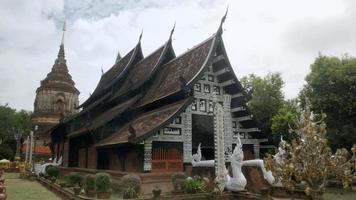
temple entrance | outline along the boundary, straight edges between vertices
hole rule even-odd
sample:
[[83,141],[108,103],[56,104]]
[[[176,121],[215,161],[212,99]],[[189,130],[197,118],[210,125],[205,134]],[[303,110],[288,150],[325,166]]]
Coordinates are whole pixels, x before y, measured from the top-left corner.
[[182,154],[183,146],[181,142],[153,142],[152,145],[152,172],[174,172],[183,171],[183,163]]
[[213,160],[215,156],[214,155],[214,120],[213,116],[193,114],[192,117],[192,147],[193,153],[195,153],[199,144],[200,142],[201,144],[202,160]]

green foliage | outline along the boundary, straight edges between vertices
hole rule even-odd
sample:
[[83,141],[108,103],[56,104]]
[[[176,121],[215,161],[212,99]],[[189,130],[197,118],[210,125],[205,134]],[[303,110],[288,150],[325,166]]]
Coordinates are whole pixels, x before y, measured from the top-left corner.
[[80,186],[83,180],[83,176],[80,173],[72,172],[70,173],[69,174],[65,176],[66,181],[72,186]]
[[0,140],[3,141],[7,140],[12,139],[14,138],[13,133],[18,132],[25,133],[29,131],[31,125],[30,119],[31,113],[23,110],[19,111],[17,111],[6,104],[7,105],[0,105]]
[[95,175],[96,191],[100,193],[101,192],[109,192],[111,187],[111,179],[109,174],[105,173],[98,173]]
[[6,144],[0,144],[0,159],[8,159],[8,160],[12,158],[13,157],[15,152],[14,152],[12,148],[10,148],[10,146]]
[[93,175],[88,175],[85,177],[84,188],[86,191],[91,190],[95,190],[96,185],[95,180],[95,176]]
[[57,166],[48,166],[46,170],[46,174],[50,177],[58,178],[60,171],[59,167]]
[[285,102],[282,108],[278,110],[277,114],[272,117],[272,123],[271,127],[274,144],[277,145],[280,141],[280,137],[283,136],[284,140],[290,142],[297,136],[293,133],[289,132],[290,128],[294,129],[296,128],[295,123],[297,119],[298,114],[297,109],[298,111],[298,106],[296,100],[291,100]]
[[356,58],[350,57],[346,55],[341,58],[335,57],[330,57],[319,55],[310,67],[311,71],[305,79],[307,83],[300,93],[299,97],[304,105],[305,96],[309,98],[313,107],[313,110],[317,113],[323,112],[327,115],[326,122],[328,127],[327,136],[330,144],[333,149],[344,147],[349,149],[356,141]]
[[267,133],[271,133],[272,117],[277,114],[280,108],[282,108],[284,101],[284,97],[282,92],[282,88],[284,83],[279,73],[269,73],[268,75],[262,78],[253,74],[246,76],[241,79],[241,82],[247,93],[248,101],[249,99],[248,105],[252,113],[256,118],[259,123],[261,128],[263,132]]
[[205,187],[205,183],[204,182],[201,178],[197,177],[191,178],[192,177],[188,177],[185,182],[184,187],[184,191],[189,194],[194,194],[198,192],[204,192]]
[[128,199],[137,198],[138,196],[134,186],[130,186],[126,188],[123,190],[123,197],[124,199]]
[[139,176],[135,175],[126,175],[122,178],[121,182],[122,180],[122,186],[127,187],[124,189],[127,189],[129,187],[133,187],[138,194],[141,188],[141,183],[142,185],[141,178]]

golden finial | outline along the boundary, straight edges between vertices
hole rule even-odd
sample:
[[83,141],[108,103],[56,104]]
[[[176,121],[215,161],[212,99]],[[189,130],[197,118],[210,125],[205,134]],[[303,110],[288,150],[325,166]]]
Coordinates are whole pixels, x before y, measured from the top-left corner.
[[64,45],[64,36],[66,29],[66,21],[64,21],[62,31],[63,31],[62,34],[61,45]]

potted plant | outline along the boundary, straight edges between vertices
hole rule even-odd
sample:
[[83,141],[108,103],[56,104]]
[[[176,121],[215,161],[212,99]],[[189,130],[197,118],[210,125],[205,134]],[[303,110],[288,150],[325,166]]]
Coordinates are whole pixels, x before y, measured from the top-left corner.
[[121,178],[121,183],[124,187],[124,191],[123,189],[124,194],[123,198],[136,198],[138,195],[141,189],[141,185],[142,183],[141,178],[137,175],[128,174],[128,175],[123,176],[122,180]]
[[188,177],[185,182],[184,187],[185,192],[189,194],[194,194],[198,192],[203,192],[205,188],[205,184],[202,179],[201,179],[197,177],[193,177],[195,178]]
[[109,174],[105,173],[97,173],[95,176],[95,183],[97,195],[98,200],[99,199],[109,199],[111,196],[111,179]]
[[87,175],[85,179],[84,186],[84,188],[86,196],[91,197],[95,197],[96,192],[95,189],[96,184],[95,183],[95,176],[93,175]]
[[60,171],[58,166],[48,166],[46,170],[46,174],[49,179],[52,183],[56,183],[55,182],[59,175]]
[[137,198],[138,196],[134,186],[130,186],[126,187],[123,191],[123,197],[124,199],[128,199]]
[[172,183],[174,190],[173,192],[182,192],[183,190],[183,186],[184,188],[185,181],[187,177],[185,174],[179,173],[174,173],[171,177]]
[[81,188],[81,184],[83,179],[82,175],[78,173],[73,173],[74,172],[70,173],[70,174],[66,176],[66,178],[69,183],[73,188],[74,193],[75,195],[79,195]]

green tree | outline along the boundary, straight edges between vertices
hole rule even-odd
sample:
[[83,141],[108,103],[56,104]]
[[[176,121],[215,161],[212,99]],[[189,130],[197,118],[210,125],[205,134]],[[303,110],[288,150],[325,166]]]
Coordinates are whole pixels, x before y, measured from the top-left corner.
[[293,100],[289,100],[285,101],[283,107],[279,109],[276,115],[272,117],[272,123],[271,128],[273,140],[275,145],[276,145],[280,142],[280,138],[282,135],[285,141],[291,142],[293,138],[294,140],[296,136],[296,135],[290,132],[290,128],[294,129],[296,128],[295,124],[297,120],[298,112],[298,108],[297,99],[291,99]]
[[29,132],[31,125],[30,117],[32,112],[24,111],[25,110],[17,111],[6,104],[4,105],[0,105],[0,157],[9,159],[13,157],[16,151],[16,142],[14,137],[14,133],[19,132],[25,134]]
[[302,102],[307,96],[310,100],[314,110],[318,113],[323,112],[327,115],[326,121],[328,128],[327,135],[330,144],[333,149],[344,147],[349,148],[356,143],[356,58],[351,57],[346,55],[341,58],[319,55],[310,67],[311,71],[305,78],[306,83],[299,96]]
[[278,111],[282,108],[284,100],[284,96],[282,90],[284,83],[279,73],[269,73],[264,78],[251,74],[242,78],[241,82],[245,89],[248,95],[249,100],[248,105],[254,115],[258,121],[263,132],[267,133],[271,133],[272,117],[276,115]]

